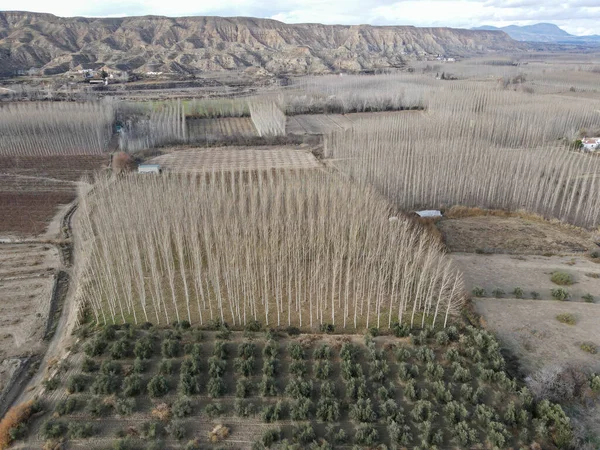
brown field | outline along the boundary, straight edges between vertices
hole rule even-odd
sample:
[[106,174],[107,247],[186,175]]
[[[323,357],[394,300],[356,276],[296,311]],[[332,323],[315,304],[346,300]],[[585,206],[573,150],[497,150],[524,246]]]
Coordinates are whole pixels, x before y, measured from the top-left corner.
[[196,173],[216,171],[243,170],[296,169],[317,169],[321,166],[308,147],[266,147],[229,147],[205,149],[194,149],[174,151],[168,154],[159,156],[147,161],[148,164],[160,164],[163,170],[180,173]]
[[472,253],[476,252],[518,254],[542,254],[551,253],[564,254],[581,253],[597,247],[594,242],[594,234],[584,230],[555,222],[551,222],[518,216],[495,216],[489,215],[458,218],[443,219],[437,223],[446,244],[450,251]]
[[72,202],[76,196],[76,181],[107,164],[109,160],[109,155],[94,156],[90,155],[79,155],[75,156],[27,157],[0,157],[0,235],[22,236],[36,236],[44,232],[49,223],[56,214],[59,206]]

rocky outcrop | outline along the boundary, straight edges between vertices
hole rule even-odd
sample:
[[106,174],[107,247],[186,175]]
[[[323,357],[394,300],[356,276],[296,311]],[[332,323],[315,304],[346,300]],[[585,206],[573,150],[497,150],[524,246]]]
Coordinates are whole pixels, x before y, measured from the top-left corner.
[[392,26],[378,27],[366,25],[351,26],[311,24],[287,24],[273,20],[251,18],[191,17],[173,18],[152,16],[119,18],[62,18],[47,14],[8,11],[0,13],[0,72],[7,74],[36,67],[47,73],[56,73],[87,66],[106,66],[116,69],[141,72],[153,71],[191,73],[245,68],[253,66],[261,67],[273,73],[323,73],[342,70],[352,71],[401,66],[406,60],[427,55],[461,56],[519,50],[523,46],[500,31],[480,31],[444,28],[419,28],[407,26]]

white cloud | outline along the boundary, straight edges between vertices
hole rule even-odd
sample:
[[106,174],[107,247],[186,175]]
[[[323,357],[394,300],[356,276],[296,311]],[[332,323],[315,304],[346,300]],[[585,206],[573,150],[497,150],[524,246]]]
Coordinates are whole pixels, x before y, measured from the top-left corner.
[[192,2],[185,0],[105,0],[101,2],[76,2],[72,0],[21,0],[17,6],[14,0],[0,0],[0,10],[14,10],[16,6],[21,10],[52,13],[61,16],[74,16],[109,17],[152,14],[169,16],[200,15],[243,16],[268,17],[290,23],[311,22],[334,24],[356,24],[433,26],[470,27],[484,25],[505,26],[511,24],[523,25],[541,22],[551,22],[574,34],[600,34],[600,0],[489,0],[374,0],[367,2],[363,0],[268,0],[228,0]]

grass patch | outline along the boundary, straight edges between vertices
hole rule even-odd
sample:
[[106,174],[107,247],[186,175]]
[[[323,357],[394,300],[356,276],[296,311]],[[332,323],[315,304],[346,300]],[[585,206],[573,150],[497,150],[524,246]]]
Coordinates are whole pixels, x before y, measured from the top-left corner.
[[597,345],[591,342],[585,342],[580,345],[581,349],[586,352],[592,354],[596,354],[598,353],[598,349]]
[[588,294],[583,295],[582,298],[586,303],[594,303],[594,296],[588,293]]
[[564,289],[560,288],[556,288],[558,289],[552,289],[551,292],[552,297],[556,300],[563,301],[567,301],[570,297],[570,296],[569,292]]
[[577,322],[576,316],[570,313],[563,313],[558,315],[557,314],[556,318],[559,322],[570,325],[575,325]]
[[572,285],[574,281],[572,276],[568,273],[560,271],[556,271],[552,273],[551,277],[551,281],[556,284],[560,286],[568,286]]

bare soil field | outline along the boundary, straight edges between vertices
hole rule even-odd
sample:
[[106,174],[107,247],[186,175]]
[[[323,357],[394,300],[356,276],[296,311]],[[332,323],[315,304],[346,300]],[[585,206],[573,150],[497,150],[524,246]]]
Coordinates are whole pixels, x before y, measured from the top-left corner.
[[294,169],[317,169],[322,167],[312,153],[309,147],[275,147],[265,146],[263,147],[229,147],[205,149],[192,149],[176,151],[150,159],[147,164],[160,164],[163,170],[180,173],[198,173],[216,171],[245,170]]
[[[587,353],[580,348],[581,343],[590,341],[600,345],[600,305],[594,304],[562,302],[540,300],[504,299],[474,299],[476,311],[485,319],[487,328],[494,332],[500,340],[521,362],[525,373],[531,373],[549,364],[568,365],[581,365],[596,371],[600,371],[600,355]],[[555,316],[564,313],[572,313],[578,321],[574,326],[559,322]]]
[[85,175],[106,165],[110,159],[108,155],[95,156],[89,155],[79,155],[75,156],[27,157],[0,157],[0,233],[3,237],[7,235],[21,237],[38,235],[44,232],[49,223],[58,211],[58,207],[72,202],[76,196],[76,181]]
[[537,292],[541,299],[553,299],[550,290],[561,287],[550,281],[552,273],[556,271],[566,272],[573,277],[574,284],[562,287],[569,292],[572,301],[583,302],[581,297],[587,294],[593,295],[596,301],[600,301],[600,264],[595,263],[582,256],[573,257],[567,256],[540,256],[534,255],[520,256],[496,254],[490,255],[467,253],[452,253],[452,257],[464,274],[466,287],[469,291],[476,287],[480,287],[486,290],[486,295],[491,297],[494,289],[499,288],[505,292],[505,297],[515,297],[511,293],[517,286],[523,290],[525,298],[532,298],[531,292]]
[[559,223],[530,219],[516,216],[508,217],[493,216],[489,215],[459,218],[455,219],[443,219],[436,224],[442,233],[445,244],[453,252],[481,253],[532,254],[568,254],[581,253],[594,249],[600,250],[595,244],[594,233]]
[[53,245],[37,244],[2,244],[0,248],[0,328],[2,332],[0,336],[0,360],[30,353],[34,350],[45,334],[56,270],[60,263],[57,249]]

